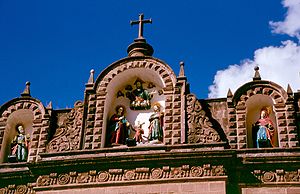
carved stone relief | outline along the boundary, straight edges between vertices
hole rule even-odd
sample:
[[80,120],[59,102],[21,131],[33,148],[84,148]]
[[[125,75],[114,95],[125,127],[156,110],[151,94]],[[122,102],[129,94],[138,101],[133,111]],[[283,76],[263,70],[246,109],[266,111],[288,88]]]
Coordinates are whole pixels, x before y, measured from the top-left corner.
[[83,109],[83,105],[82,102],[78,101],[79,102],[76,102],[73,109],[68,113],[66,117],[62,123],[57,129],[52,140],[48,143],[47,150],[49,153],[56,152],[75,150],[78,150],[80,147],[80,134],[82,126]]
[[201,103],[196,99],[195,95],[191,94],[187,95],[187,118],[188,130],[187,135],[188,139],[188,143],[208,143],[219,142],[221,141],[221,137],[213,127],[211,120],[212,119],[207,116],[207,113],[203,109]]
[[33,187],[32,183],[28,183],[27,185],[8,185],[7,187],[1,188],[0,189],[0,194],[15,194],[13,193],[20,194],[28,194],[35,193],[32,188],[33,188]]
[[111,182],[132,181],[149,180],[172,179],[177,179],[197,177],[210,177],[225,176],[226,174],[223,165],[217,165],[205,164],[201,166],[197,166],[183,165],[179,167],[175,167],[165,166],[158,168],[150,168],[146,167],[131,169],[108,169],[107,171],[103,171],[91,170],[87,172],[72,172],[59,174],[55,173],[52,173],[48,175],[39,176],[36,183],[38,187],[45,187],[53,185],[68,185],[77,184],[92,183]]
[[291,183],[295,182],[299,183],[300,181],[300,169],[292,171],[288,171],[281,169],[277,169],[273,171],[255,170],[252,173],[252,174],[263,183],[282,182],[291,182]]

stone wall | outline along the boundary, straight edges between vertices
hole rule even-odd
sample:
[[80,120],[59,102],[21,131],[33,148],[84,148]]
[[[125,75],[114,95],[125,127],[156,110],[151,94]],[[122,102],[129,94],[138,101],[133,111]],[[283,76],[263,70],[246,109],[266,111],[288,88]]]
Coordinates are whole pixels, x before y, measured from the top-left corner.
[[133,185],[125,186],[119,186],[95,188],[87,188],[73,189],[54,191],[53,190],[49,191],[39,191],[35,193],[40,194],[80,194],[84,193],[91,194],[100,194],[98,193],[105,194],[226,194],[226,181],[210,181],[208,182],[193,182],[171,183],[147,184],[137,185],[131,186]]

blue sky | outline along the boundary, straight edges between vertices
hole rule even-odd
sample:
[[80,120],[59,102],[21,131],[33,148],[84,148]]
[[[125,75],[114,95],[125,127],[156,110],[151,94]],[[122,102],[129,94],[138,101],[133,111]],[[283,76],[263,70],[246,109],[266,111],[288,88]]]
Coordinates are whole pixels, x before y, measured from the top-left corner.
[[[126,50],[128,45],[137,37],[137,26],[130,26],[129,21],[138,19],[138,13],[144,13],[146,19],[152,18],[153,23],[145,25],[144,36],[154,49],[154,57],[161,59],[171,66],[177,75],[179,71],[179,62],[184,60],[186,74],[191,85],[191,91],[196,94],[198,98],[207,98],[209,91],[209,86],[213,84],[217,71],[226,69],[229,65],[236,64],[241,65],[246,58],[252,60],[257,49],[271,46],[276,47],[282,46],[282,41],[291,40],[298,46],[297,37],[272,32],[269,22],[283,21],[286,15],[287,7],[284,8],[280,0],[224,0],[204,1],[197,0],[171,1],[151,0],[153,1],[127,0],[99,1],[95,0],[82,1],[74,0],[30,0],[26,1],[16,0],[0,0],[0,63],[1,67],[0,86],[0,105],[20,95],[24,88],[26,80],[31,82],[31,92],[32,96],[42,101],[45,105],[52,100],[54,109],[72,107],[77,100],[83,100],[85,84],[88,79],[90,70],[95,69],[96,76],[110,64],[119,59],[127,56]],[[247,70],[252,75],[254,70]]]

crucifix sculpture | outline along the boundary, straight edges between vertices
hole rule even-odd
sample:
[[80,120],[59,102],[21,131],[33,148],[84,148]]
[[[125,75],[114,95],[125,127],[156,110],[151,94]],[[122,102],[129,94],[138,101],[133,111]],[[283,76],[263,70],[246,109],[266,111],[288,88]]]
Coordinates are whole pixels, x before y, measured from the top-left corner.
[[142,13],[143,14],[139,14],[139,20],[134,21],[130,21],[130,24],[133,25],[139,24],[139,26],[138,39],[143,39],[143,25],[147,23],[152,23],[152,19],[148,19],[144,20],[144,14]]

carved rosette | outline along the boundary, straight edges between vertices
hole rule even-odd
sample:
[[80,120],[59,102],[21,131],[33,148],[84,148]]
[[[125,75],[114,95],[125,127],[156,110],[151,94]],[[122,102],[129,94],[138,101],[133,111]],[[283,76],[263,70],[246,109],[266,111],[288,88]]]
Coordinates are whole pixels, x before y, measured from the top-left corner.
[[136,174],[134,170],[126,170],[124,174],[124,179],[127,180],[135,180],[135,176]]
[[82,102],[79,101],[75,103],[74,107],[67,115],[61,126],[59,126],[53,138],[49,143],[47,149],[49,153],[56,152],[68,151],[73,150],[78,150],[80,145],[80,133],[82,126],[83,110],[83,106]]
[[299,184],[300,182],[300,169],[293,171],[286,171],[282,169],[278,169],[275,171],[268,171],[254,170],[252,173],[257,179],[264,183],[280,182],[295,183]]
[[158,168],[154,169],[152,169],[151,174],[152,179],[160,179],[161,178],[163,173],[162,169]]
[[28,189],[29,188],[25,185],[18,185],[16,188],[16,193],[20,194],[24,194],[27,193]]
[[58,184],[63,185],[68,184],[70,180],[70,175],[66,174],[60,174],[58,177]]
[[105,182],[109,180],[109,176],[110,176],[108,172],[104,171],[105,172],[99,172],[98,177],[98,181],[101,182]]
[[188,94],[187,97],[187,115],[188,131],[187,136],[189,144],[190,143],[208,143],[219,142],[222,140],[217,132],[213,127],[213,125],[210,120],[206,113],[203,109],[200,102],[197,99],[194,94]]
[[203,168],[202,168],[198,166],[193,166],[191,169],[191,176],[194,177],[201,177],[202,176],[204,171]]
[[107,171],[97,171],[95,170],[87,172],[78,173],[74,172],[59,174],[53,173],[49,175],[45,175],[41,176],[37,179],[37,187],[43,187],[53,185],[66,185],[92,183],[111,182],[132,181],[145,180],[172,179],[176,179],[198,177],[216,177],[225,175],[225,168],[221,165],[217,166],[213,166],[209,164],[205,164],[201,166],[195,166],[183,165],[180,167],[174,167],[164,166],[160,168],[152,168],[152,169],[144,167],[145,168],[127,169],[110,169]]

